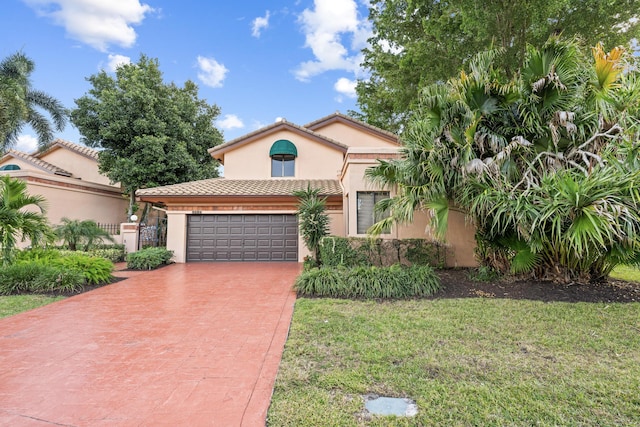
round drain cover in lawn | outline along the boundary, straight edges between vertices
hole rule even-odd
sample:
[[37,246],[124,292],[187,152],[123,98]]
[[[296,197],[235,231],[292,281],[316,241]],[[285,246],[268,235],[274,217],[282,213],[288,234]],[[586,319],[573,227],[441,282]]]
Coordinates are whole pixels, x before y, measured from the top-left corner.
[[370,396],[365,396],[365,407],[371,414],[380,415],[409,416],[407,417],[415,416],[417,413],[417,406],[414,401],[406,398],[381,397],[368,395]]

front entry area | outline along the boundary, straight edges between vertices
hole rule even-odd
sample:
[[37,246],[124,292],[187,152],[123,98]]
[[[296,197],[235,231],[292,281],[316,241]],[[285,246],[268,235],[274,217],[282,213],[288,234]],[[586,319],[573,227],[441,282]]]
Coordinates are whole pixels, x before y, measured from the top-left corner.
[[208,261],[298,261],[298,229],[296,216],[291,214],[202,214],[200,215],[189,215],[187,219],[187,262]]

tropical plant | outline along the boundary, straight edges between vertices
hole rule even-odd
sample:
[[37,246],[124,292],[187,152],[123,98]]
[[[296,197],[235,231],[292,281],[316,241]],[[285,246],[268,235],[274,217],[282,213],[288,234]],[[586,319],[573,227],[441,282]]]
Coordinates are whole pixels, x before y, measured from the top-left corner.
[[527,56],[527,45],[541,46],[551,34],[561,34],[566,37],[580,37],[588,46],[604,40],[613,45],[631,45],[640,35],[640,23],[636,6],[631,8],[628,0],[524,0],[520,1],[484,0],[481,4],[476,0],[370,0],[369,5],[369,19],[373,31],[367,48],[363,50],[362,67],[368,71],[357,85],[359,112],[351,112],[357,117],[373,125],[395,132],[402,132],[418,106],[420,93],[428,85],[455,77],[476,53],[493,47],[507,50],[505,54],[496,59],[498,67],[512,76],[521,68]]
[[[25,125],[31,126],[38,136],[39,147],[43,149],[53,140],[53,130],[62,131],[65,127],[68,113],[60,102],[46,93],[32,88],[30,77],[35,68],[34,62],[20,51],[9,56],[0,62],[0,151],[3,152],[11,148],[17,143],[17,139]],[[39,111],[43,110],[50,115],[51,121]]]
[[392,223],[410,221],[415,208],[429,209],[433,214],[433,222],[442,237],[446,228],[449,209],[454,206],[467,212],[476,224],[481,260],[487,265],[503,272],[532,273],[538,277],[567,281],[601,280],[619,262],[637,262],[640,257],[640,173],[638,169],[640,89],[637,70],[625,67],[625,56],[621,47],[606,53],[600,44],[593,49],[591,62],[577,41],[564,41],[553,37],[540,49],[529,47],[522,70],[514,77],[507,77],[493,66],[502,50],[480,53],[469,64],[470,71],[446,83],[429,86],[424,90],[420,109],[403,136],[405,158],[394,161],[383,161],[367,173],[369,178],[385,185],[398,185],[398,195],[376,206],[381,211],[390,209],[391,215],[372,228],[378,232]]
[[126,257],[127,266],[129,269],[140,270],[151,270],[170,263],[174,252],[162,247],[149,247],[136,252],[129,253]]
[[76,251],[81,247],[86,251],[92,249],[97,243],[101,243],[104,239],[113,242],[113,238],[106,231],[99,227],[95,221],[91,220],[72,220],[66,217],[63,217],[60,224],[54,227],[56,235],[59,239],[63,240],[64,244],[72,251]]
[[326,198],[319,197],[320,189],[313,189],[309,186],[306,190],[300,190],[293,193],[299,200],[297,211],[300,233],[306,246],[313,253],[318,264],[321,264],[320,250],[319,247],[321,239],[329,234],[329,224],[330,220],[328,216],[325,212],[326,208]]
[[29,238],[32,247],[52,240],[53,234],[45,215],[45,200],[43,196],[27,194],[27,182],[5,175],[0,178],[0,249],[3,266],[9,264],[13,257],[13,252],[18,240],[24,241]]

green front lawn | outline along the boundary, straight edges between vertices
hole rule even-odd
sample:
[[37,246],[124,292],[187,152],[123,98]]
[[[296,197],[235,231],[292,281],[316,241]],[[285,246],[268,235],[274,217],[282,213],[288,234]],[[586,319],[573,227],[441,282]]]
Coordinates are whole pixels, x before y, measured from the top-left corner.
[[610,277],[617,279],[620,279],[632,282],[640,283],[640,269],[631,266],[619,265],[611,272]]
[[[320,299],[298,299],[268,416],[268,426],[474,426],[580,425],[585,426],[640,425],[640,304],[548,303],[534,301],[479,298],[378,302]],[[417,401],[419,412],[414,419],[375,418],[366,420],[361,396],[369,393],[397,397],[408,397]]]
[[64,298],[60,296],[54,297],[32,294],[34,295],[20,295],[0,296],[0,318],[9,316],[54,302]]

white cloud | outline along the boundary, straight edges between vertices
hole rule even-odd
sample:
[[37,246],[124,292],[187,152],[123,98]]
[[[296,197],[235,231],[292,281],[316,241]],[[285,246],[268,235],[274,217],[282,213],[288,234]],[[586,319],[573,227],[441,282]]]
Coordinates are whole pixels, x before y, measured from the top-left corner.
[[334,85],[334,88],[337,92],[350,98],[356,98],[356,86],[357,82],[355,80],[351,80],[345,77],[338,79]]
[[128,64],[132,63],[130,57],[125,56],[116,54],[109,54],[108,57],[107,70],[111,72],[115,72],[117,68],[118,67],[122,65]]
[[58,25],[63,26],[70,37],[87,44],[103,52],[107,51],[109,45],[114,44],[123,47],[131,47],[135,42],[137,35],[132,25],[140,24],[144,19],[146,15],[154,10],[148,5],[143,4],[138,0],[121,0],[115,1],[93,0],[24,0],[24,2],[34,9],[39,15],[49,17]]
[[224,79],[229,70],[222,64],[218,63],[214,58],[209,58],[198,56],[197,59],[199,70],[198,77],[205,85],[216,88],[217,87],[221,87]]
[[19,136],[18,135],[16,147],[14,148],[20,151],[28,153],[32,153],[38,149],[38,141],[36,137],[31,135],[24,134]]
[[244,124],[241,119],[237,116],[232,114],[226,114],[222,120],[218,120],[217,123],[221,128],[225,130],[238,129],[244,128]]
[[270,11],[267,9],[265,17],[258,17],[253,20],[252,25],[252,36],[258,38],[259,38],[263,29],[267,29],[269,26]]
[[[362,57],[360,50],[365,44],[367,39],[371,34],[371,27],[366,18],[360,19],[356,0],[314,0],[314,10],[305,9],[299,18],[306,38],[305,46],[310,48],[315,56],[315,60],[304,62],[294,72],[297,79],[303,81],[307,81],[314,76],[330,70],[344,70],[357,73]],[[342,37],[351,37],[351,43],[346,47]]]

